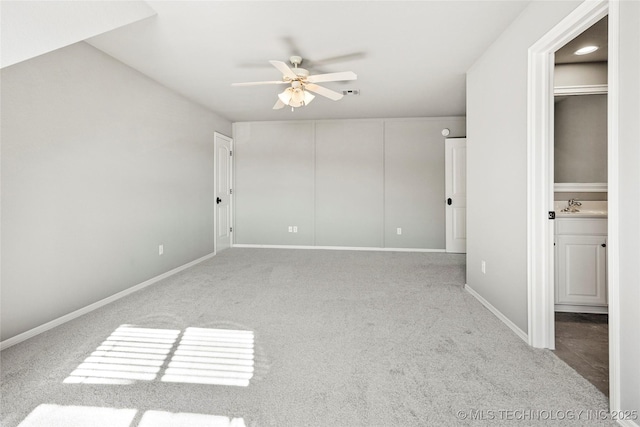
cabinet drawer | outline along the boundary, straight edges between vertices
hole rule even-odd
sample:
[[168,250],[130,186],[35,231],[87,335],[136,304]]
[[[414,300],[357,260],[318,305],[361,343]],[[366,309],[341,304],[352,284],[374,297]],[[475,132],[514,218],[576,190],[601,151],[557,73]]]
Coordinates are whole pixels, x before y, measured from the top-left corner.
[[560,235],[607,235],[607,219],[581,218],[562,218],[555,220],[555,234]]

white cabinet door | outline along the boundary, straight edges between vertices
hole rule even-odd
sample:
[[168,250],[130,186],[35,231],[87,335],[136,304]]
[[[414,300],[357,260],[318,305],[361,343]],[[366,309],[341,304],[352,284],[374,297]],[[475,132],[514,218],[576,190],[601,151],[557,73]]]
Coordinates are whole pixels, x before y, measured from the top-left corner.
[[557,270],[556,303],[563,304],[590,305],[607,305],[606,279],[606,236],[574,236],[570,235],[564,236],[556,236],[558,255],[556,266]]

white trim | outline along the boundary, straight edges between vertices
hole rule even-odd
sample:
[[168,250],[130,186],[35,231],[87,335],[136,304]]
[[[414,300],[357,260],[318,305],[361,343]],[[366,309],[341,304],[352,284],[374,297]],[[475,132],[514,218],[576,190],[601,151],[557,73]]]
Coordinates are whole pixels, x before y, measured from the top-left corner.
[[411,248],[392,248],[370,247],[357,247],[335,246],[316,246],[294,245],[273,245],[251,244],[234,244],[234,248],[250,248],[283,249],[303,249],[334,250],[357,251],[370,251],[393,252],[408,252],[431,253],[445,253],[445,249],[433,249]]
[[385,228],[387,217],[386,202],[387,198],[386,183],[387,176],[386,169],[386,158],[387,156],[386,151],[387,147],[386,134],[386,123],[384,120],[381,124],[382,128],[382,160],[382,170],[381,191],[382,197],[381,204],[382,220],[380,224],[381,241],[381,246],[385,247],[387,243],[386,240],[386,235]]
[[553,54],[536,52],[530,47],[528,54],[528,133],[528,173],[527,190],[528,196],[527,225],[528,258],[527,269],[529,314],[528,319],[529,344],[535,347],[552,347],[554,330],[548,322],[548,316],[537,317],[531,314],[544,311],[553,304],[553,292],[549,292],[548,287],[537,284],[549,281],[549,263],[553,261],[545,250],[539,249],[548,247],[552,239],[553,227],[550,226],[546,210],[552,210],[548,206],[552,182],[549,177],[553,170],[549,170],[548,161],[549,151],[545,142],[552,136],[549,131],[553,118],[549,107],[544,100],[552,97]]
[[[619,245],[619,184],[617,175],[619,162],[618,119],[619,85],[618,81],[619,67],[619,1],[594,0],[583,2],[570,14],[540,40],[529,49],[528,130],[528,225],[527,231],[529,310],[529,324],[530,344],[536,347],[552,348],[554,328],[553,319],[553,269],[548,268],[554,264],[549,254],[553,252],[550,244],[552,235],[545,230],[546,210],[552,210],[548,204],[549,176],[553,176],[553,169],[549,170],[548,155],[549,143],[553,151],[553,136],[550,130],[549,110],[552,110],[553,98],[549,91],[550,75],[548,70],[549,58],[556,50],[609,13],[608,26],[608,185],[608,251],[609,337],[609,373],[610,395],[609,406],[611,411],[620,411],[620,356]],[[635,425],[630,421],[625,421],[625,425]]]
[[[466,120],[466,115],[459,116],[454,116],[432,117],[410,117],[388,118],[379,118],[385,122],[393,122],[397,123],[408,122],[433,121],[444,121],[448,120],[455,121],[462,121]],[[352,119],[337,119],[340,120],[354,120]]]
[[[217,197],[217,173],[216,169],[217,161],[217,146],[216,139],[220,138],[227,141],[229,143],[229,147],[231,154],[233,151],[233,139],[230,137],[216,131],[214,133],[214,168],[213,172],[214,178],[214,198]],[[217,240],[218,232],[217,204],[215,205],[213,218],[214,222],[214,252],[218,250]],[[233,202],[234,198],[232,193],[229,198],[229,202],[230,214],[229,212],[230,222],[229,227],[233,230],[233,225],[235,222],[233,206]],[[233,191],[234,173],[233,165],[234,161],[234,157],[232,153],[230,161],[229,184]],[[229,247],[233,247],[233,231],[230,230],[229,243]]]
[[608,4],[606,0],[595,0],[582,2],[578,7],[529,49],[528,94],[528,164],[527,255],[528,297],[529,313],[528,326],[530,345],[542,348],[553,348],[555,343],[554,314],[553,223],[548,220],[548,211],[553,210],[553,88],[554,52],[607,14]]
[[557,192],[608,192],[608,183],[554,183],[554,191]]
[[[630,420],[617,420],[617,423],[622,426],[625,427],[640,427],[640,425],[635,422],[636,421]],[[613,408],[611,411],[613,412]]]
[[554,88],[554,95],[560,96],[581,95],[585,95],[608,94],[608,84],[602,84],[600,85],[590,85],[568,86],[559,86]]
[[211,258],[217,254],[214,252],[195,260],[133,286],[101,300],[62,316],[58,318],[20,334],[0,342],[0,350],[3,350],[56,327],[115,301],[158,282],[166,278]]
[[[610,409],[615,412],[621,410],[620,385],[621,381],[620,360],[620,303],[619,250],[619,146],[619,31],[620,13],[618,1],[611,1],[609,5],[608,32],[608,84],[610,91],[608,98],[608,197],[607,274],[609,313],[608,317],[609,329],[609,375]],[[626,426],[638,425],[631,421],[625,421]],[[622,421],[617,421],[623,426]]]
[[235,186],[235,161],[236,153],[234,153],[234,139],[230,137],[226,137],[229,139],[230,154],[230,160],[229,164],[230,170],[229,174],[230,184],[229,182],[230,190],[230,202],[229,200],[230,210],[229,218],[230,220],[230,235],[229,248],[233,247],[235,232],[233,231],[235,226],[235,202],[235,192],[234,194]]
[[316,245],[317,241],[317,220],[316,222],[317,214],[317,205],[318,207],[317,196],[318,193],[317,188],[317,177],[318,173],[317,160],[318,159],[317,152],[317,128],[315,120],[312,125],[313,143],[312,141],[313,147],[313,209],[312,213],[313,229],[313,245]]
[[586,305],[564,304],[555,304],[555,312],[577,313],[608,314],[608,306],[592,306]]
[[503,314],[489,302],[474,290],[467,284],[465,284],[464,289],[473,296],[484,306],[507,326],[520,338],[527,343],[529,343],[529,339],[528,335]]
[[[461,115],[457,116],[427,117],[408,117],[392,118],[378,117],[366,118],[344,119],[324,119],[296,120],[295,123],[313,123],[342,122],[348,121],[349,122],[377,122],[382,121],[405,122],[435,121],[450,120],[454,121],[459,120],[463,121],[466,120],[466,115]],[[256,124],[275,125],[291,123],[291,120],[284,120],[276,121],[266,120],[264,121],[248,121],[234,122],[234,125],[239,124]]]

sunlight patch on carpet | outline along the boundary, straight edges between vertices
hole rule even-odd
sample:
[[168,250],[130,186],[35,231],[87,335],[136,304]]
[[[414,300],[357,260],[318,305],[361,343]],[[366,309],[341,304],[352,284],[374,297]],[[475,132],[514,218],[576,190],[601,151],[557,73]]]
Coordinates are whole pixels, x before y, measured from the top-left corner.
[[137,413],[137,409],[119,409],[107,407],[98,407],[69,405],[41,404],[34,409],[17,427],[31,427],[54,426],[76,427],[95,426],[125,427],[129,427]]
[[174,413],[162,411],[149,410],[145,412],[140,422],[136,427],[247,427],[243,418],[234,418],[223,416],[199,414],[197,413]]
[[163,382],[175,382],[217,385],[248,386],[254,372],[254,335],[252,331],[188,327],[184,330],[143,328],[130,325],[121,325],[63,381],[68,384],[132,384],[137,381],[153,381],[159,378]]
[[137,424],[134,420],[139,410],[127,408],[119,408],[69,405],[41,404],[34,409],[17,427],[86,427],[90,426],[99,427],[246,427],[243,417],[231,417],[207,414],[150,410],[145,411]]
[[165,382],[178,382],[227,385],[248,386],[254,371],[254,332],[248,331],[196,328],[187,328],[161,380]]

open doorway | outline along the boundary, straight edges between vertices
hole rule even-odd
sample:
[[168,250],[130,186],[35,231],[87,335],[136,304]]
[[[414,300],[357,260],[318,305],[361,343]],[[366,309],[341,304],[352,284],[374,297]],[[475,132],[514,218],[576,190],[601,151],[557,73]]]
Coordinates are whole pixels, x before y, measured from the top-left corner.
[[609,392],[609,354],[608,335],[607,262],[607,120],[608,17],[605,16],[555,52],[554,77],[554,111],[553,115],[554,149],[552,158],[554,183],[554,268],[555,354],[608,396]]
[[554,146],[553,112],[555,52],[608,14],[608,104],[607,199],[606,264],[609,347],[609,398],[611,411],[620,409],[621,362],[620,305],[620,239],[619,229],[620,213],[620,179],[617,172],[620,165],[619,122],[620,118],[618,105],[620,101],[619,79],[620,67],[619,51],[620,12],[619,3],[604,0],[581,3],[576,9],[529,48],[528,115],[528,232],[528,292],[529,312],[528,335],[530,346],[555,350],[555,255],[554,246],[555,234],[553,162]]

